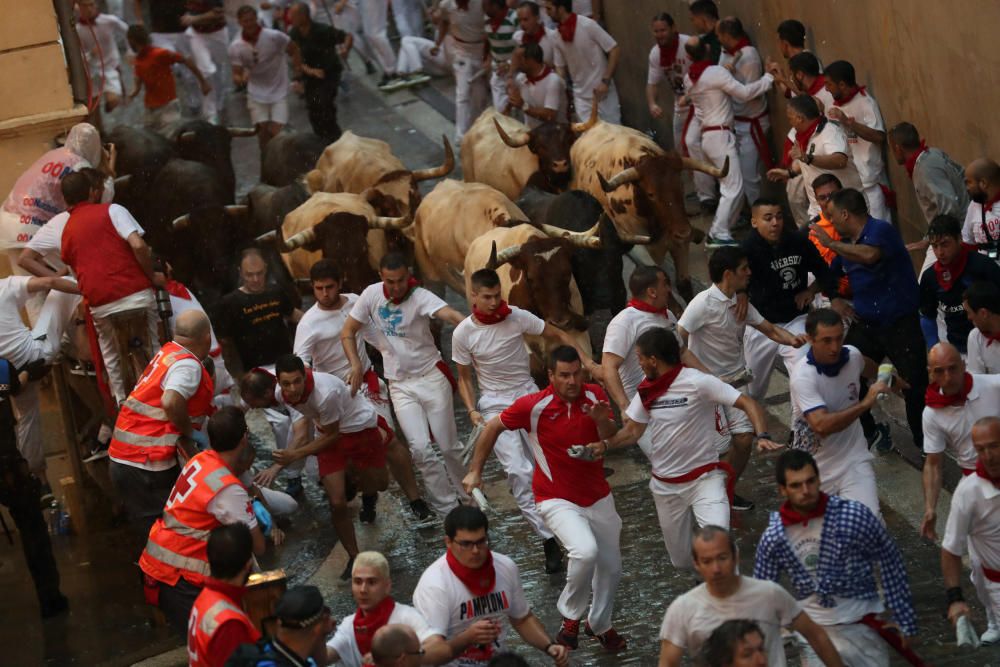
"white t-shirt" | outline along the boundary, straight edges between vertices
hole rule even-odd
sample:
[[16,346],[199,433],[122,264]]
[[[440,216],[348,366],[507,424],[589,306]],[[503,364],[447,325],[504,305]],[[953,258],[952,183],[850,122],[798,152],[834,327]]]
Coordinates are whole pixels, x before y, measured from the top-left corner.
[[[730,56],[723,48],[718,65],[732,64],[734,69],[732,73],[735,79],[743,84],[755,82],[763,76],[763,63],[757,49],[750,45],[742,47],[736,56]],[[754,118],[767,113],[767,99],[764,93],[746,101],[734,99],[732,104],[734,116]]]
[[164,375],[160,385],[164,391],[172,390],[178,393],[186,400],[191,398],[195,393],[200,385],[202,370],[202,365],[195,359],[182,359],[172,364]]
[[486,38],[485,32],[484,13],[481,0],[470,0],[466,10],[459,9],[456,0],[442,0],[438,7],[448,20],[450,35],[455,38],[454,43],[455,50],[464,55],[478,54],[479,59],[483,57],[482,44]]
[[92,78],[99,81],[102,76],[102,72],[109,72],[120,67],[120,57],[116,38],[124,39],[129,25],[120,18],[112,14],[100,13],[94,20],[93,24],[88,25],[78,21],[76,27],[82,49],[86,57],[89,70]]
[[[834,596],[835,607],[823,607],[819,602],[817,594],[814,593],[800,603],[811,619],[821,625],[853,624],[868,613],[880,613],[885,609],[879,599],[867,600]],[[797,524],[785,526],[785,532],[795,554],[811,577],[815,580],[818,567],[823,523],[823,517],[808,520],[807,525]]]
[[661,627],[659,637],[686,651],[689,656],[695,656],[712,632],[725,621],[742,619],[755,621],[763,631],[768,654],[767,664],[771,667],[785,667],[786,661],[780,629],[789,625],[802,613],[802,609],[793,597],[778,584],[740,575],[741,583],[736,592],[727,598],[716,598],[709,593],[705,584],[701,584],[676,598],[667,609]]
[[38,230],[26,246],[48,259],[60,259],[62,234],[70,215],[68,210],[55,215]]
[[284,100],[289,90],[288,67],[286,52],[290,38],[286,33],[264,27],[259,34],[255,45],[245,41],[241,31],[229,46],[229,55],[233,65],[241,67],[249,71],[247,90],[249,98],[260,103],[271,104]]
[[677,319],[668,309],[666,318],[660,314],[647,312],[630,307],[626,307],[611,319],[607,327],[603,347],[603,353],[611,353],[623,359],[618,371],[626,396],[631,399],[639,385],[645,377],[639,364],[635,346],[638,337],[647,331],[657,327],[669,329],[678,337],[678,342],[682,343],[676,331]]
[[[541,80],[534,83],[529,82],[526,74],[520,72],[515,79],[516,83],[526,107],[551,109],[556,111],[555,122],[565,122],[568,117],[568,105],[564,82],[554,70]],[[544,121],[524,113],[524,122],[529,129],[533,129],[543,123]]]
[[465,366],[473,365],[475,369],[481,393],[505,394],[514,392],[533,384],[530,368],[529,354],[523,335],[541,335],[546,323],[529,311],[511,305],[511,313],[501,322],[490,325],[481,324],[471,315],[461,322],[455,329],[452,336],[452,356],[455,363]]
[[[352,613],[342,619],[338,625],[335,635],[327,643],[327,647],[336,651],[340,659],[337,663],[343,667],[362,667],[362,656],[358,647],[354,631],[354,625],[355,614]],[[389,618],[387,624],[399,624],[408,626],[413,629],[418,639],[422,643],[438,633],[431,629],[427,622],[418,610],[411,606],[402,604],[397,601]]]
[[688,345],[692,353],[715,375],[724,380],[728,380],[740,375],[745,371],[746,366],[742,341],[745,327],[760,325],[765,320],[753,305],[749,305],[745,321],[740,321],[735,318],[736,296],[728,297],[714,284],[697,295],[689,302],[678,323],[689,335]]
[[374,334],[374,344],[383,354],[385,376],[389,381],[427,374],[442,359],[435,345],[429,326],[430,317],[447,306],[446,302],[422,287],[416,287],[405,301],[397,305],[384,296],[383,284],[379,282],[365,288],[350,311],[350,317],[372,329]]
[[[884,182],[886,178],[881,145],[870,142],[860,137],[849,128],[843,126],[854,161],[860,176],[862,183],[865,188]],[[877,102],[871,94],[866,92],[858,92],[850,102],[839,107],[846,115],[854,118],[857,122],[876,130],[885,132],[885,125]]]
[[[338,309],[326,310],[315,304],[305,312],[297,326],[293,348],[295,354],[315,370],[334,375],[346,382],[349,377],[351,367],[342,345],[340,336],[353,305],[359,298],[357,294],[347,293],[342,295],[346,300],[343,306]],[[365,372],[371,367],[363,336],[359,335],[356,340],[358,354]]]
[[[847,165],[841,169],[824,169],[812,164],[807,164],[803,161],[798,161],[809,202],[808,216],[812,218],[820,215],[820,208],[811,185],[814,179],[825,173],[830,173],[838,177],[845,188],[863,189],[859,173],[853,159],[847,136],[837,123],[826,121],[810,138],[804,155],[810,153],[816,156],[827,156],[839,153],[848,157]],[[796,131],[793,127],[788,134],[788,139],[794,143],[796,136]]]
[[[818,372],[815,366],[808,364],[808,358],[804,355],[792,369],[789,381],[793,414],[805,415],[809,412],[824,407],[830,414],[845,410],[859,403],[860,378],[864,365],[864,357],[858,349],[852,346],[845,346],[849,351],[849,360],[834,378]],[[822,479],[827,480],[838,478],[857,464],[871,458],[860,421],[856,419],[841,431],[822,438],[818,449],[814,454]]]
[[647,85],[656,85],[666,81],[673,91],[675,112],[683,108],[680,102],[684,93],[684,80],[692,61],[685,49],[685,45],[690,36],[679,33],[675,59],[669,70],[660,66],[660,54],[661,48],[657,43],[652,47],[649,54],[648,62]]
[[963,556],[969,545],[985,567],[992,569],[1000,569],[1000,523],[997,519],[1000,514],[1000,491],[989,481],[975,474],[963,477],[952,496],[942,547],[953,554]]
[[242,521],[251,529],[257,527],[257,520],[252,508],[251,500],[245,488],[239,484],[233,484],[226,487],[211,499],[207,507],[208,511],[221,523],[225,525],[231,525]]
[[[542,50],[544,62],[550,66],[554,64],[554,31],[543,26],[545,33],[538,43]],[[514,34],[514,40],[519,46],[524,46],[524,30],[518,29]]]
[[345,434],[358,432],[375,427],[377,423],[377,414],[371,402],[360,391],[352,397],[348,386],[339,378],[327,373],[313,372],[314,386],[313,390],[304,402],[293,405],[285,402],[280,386],[275,386],[275,398],[281,404],[301,413],[320,427],[327,426],[339,422],[339,432]]
[[989,238],[988,240],[983,228],[983,205],[970,200],[963,226],[962,238],[964,242],[974,244],[982,244],[1000,239],[1000,202],[994,203],[986,213],[985,223]]
[[695,109],[695,116],[701,123],[702,127],[721,126],[733,127],[734,116],[733,101],[746,101],[761,96],[769,90],[773,83],[773,78],[768,72],[757,80],[745,85],[741,83],[725,68],[713,65],[705,69],[695,84],[688,73],[685,77],[685,89],[689,98]]
[[646,424],[652,445],[649,455],[653,474],[659,477],[670,478],[681,476],[701,466],[718,461],[716,418],[716,405],[733,406],[742,393],[715,377],[691,368],[683,368],[666,393],[656,399],[649,410],[644,407],[639,395],[635,395],[626,412],[627,416],[636,423]]
[[501,630],[498,637],[492,644],[481,647],[474,645],[469,647],[453,661],[446,664],[450,667],[485,667],[492,657],[504,650],[509,618],[522,619],[528,615],[530,608],[525,596],[516,564],[507,556],[494,552],[493,557],[496,579],[493,590],[484,596],[474,597],[465,585],[452,573],[445,556],[441,556],[424,571],[413,593],[413,602],[435,633],[449,639],[455,637],[477,621],[489,619],[500,626]]
[[[190,310],[194,310],[208,314],[198,300],[194,293],[189,290],[190,299],[183,298],[169,294],[172,313],[170,320],[171,328],[175,329],[177,318],[183,313]],[[211,345],[210,354],[215,354],[221,349],[214,331],[214,327],[210,327]]]
[[993,345],[989,345],[989,341],[978,328],[974,327],[969,333],[967,345],[967,371],[976,374],[991,374],[1000,373],[1000,343]]
[[20,315],[20,309],[24,307],[29,295],[27,286],[32,276],[12,276],[0,279],[0,357],[5,358],[18,368],[37,358],[31,330],[26,327]]
[[923,410],[924,451],[928,453],[939,453],[947,451],[963,469],[972,470],[976,468],[977,456],[971,440],[971,428],[978,419],[989,416],[996,416],[1000,408],[1000,376],[993,375],[973,374],[973,385],[965,404],[935,409],[927,406]]
[[573,92],[576,96],[589,97],[596,86],[600,84],[607,68],[607,53],[618,44],[596,21],[585,16],[578,16],[573,41],[567,44],[557,32],[554,36],[554,62],[557,67],[565,67],[572,82]]

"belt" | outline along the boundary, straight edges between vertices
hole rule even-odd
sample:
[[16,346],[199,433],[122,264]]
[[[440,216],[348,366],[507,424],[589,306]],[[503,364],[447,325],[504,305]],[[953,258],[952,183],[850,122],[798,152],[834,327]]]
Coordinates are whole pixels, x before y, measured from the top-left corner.
[[716,131],[727,131],[731,132],[732,128],[727,125],[715,125],[711,126],[704,126],[700,129],[702,134],[709,132]]
[[700,466],[682,475],[668,478],[652,474],[654,478],[661,482],[671,484],[679,484],[693,481],[714,470],[721,470],[725,472],[727,476],[726,487],[727,495],[731,504],[733,500],[735,480],[735,471],[729,463],[722,461],[718,461]]
[[1000,571],[991,569],[984,566],[982,566],[981,569],[986,579],[994,583],[1000,583]]
[[969,476],[975,473],[975,469],[972,469],[960,468],[962,476],[964,477]]
[[742,116],[735,116],[735,120],[741,122],[746,122],[750,124],[750,136],[757,150],[765,169],[770,169],[774,167],[774,161],[766,135],[761,124],[760,120],[768,116],[768,111],[764,112],[754,117]]
[[901,635],[897,632],[884,621],[880,619],[874,614],[867,614],[859,620],[859,623],[867,626],[871,628],[907,662],[915,667],[929,667],[928,663],[924,662],[920,656],[912,649],[903,645]]

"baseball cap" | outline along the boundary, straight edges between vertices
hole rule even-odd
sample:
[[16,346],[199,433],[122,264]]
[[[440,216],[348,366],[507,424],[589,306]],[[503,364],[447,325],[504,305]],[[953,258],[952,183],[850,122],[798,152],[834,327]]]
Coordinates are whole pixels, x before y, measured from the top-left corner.
[[297,586],[288,589],[279,599],[275,608],[274,616],[282,627],[299,628],[305,628],[311,626],[323,617],[329,611],[318,588],[314,586]]

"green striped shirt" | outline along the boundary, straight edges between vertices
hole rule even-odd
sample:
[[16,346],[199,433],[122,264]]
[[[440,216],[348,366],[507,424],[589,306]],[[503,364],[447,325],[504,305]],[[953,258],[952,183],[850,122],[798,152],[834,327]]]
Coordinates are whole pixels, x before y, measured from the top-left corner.
[[502,63],[510,60],[517,45],[514,39],[515,32],[519,29],[516,20],[516,14],[510,12],[501,22],[495,31],[489,18],[485,18],[485,30],[489,43],[490,51],[494,61]]

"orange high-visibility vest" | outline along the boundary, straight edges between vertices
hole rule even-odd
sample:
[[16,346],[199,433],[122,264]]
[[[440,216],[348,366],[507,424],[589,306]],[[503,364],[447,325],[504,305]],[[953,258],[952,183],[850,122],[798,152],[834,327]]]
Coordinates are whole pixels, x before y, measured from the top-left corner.
[[[172,341],[164,345],[147,367],[129,396],[121,406],[109,448],[109,456],[113,459],[143,464],[174,459],[176,455],[176,441],[181,434],[179,430],[168,418],[162,405],[163,391],[161,384],[170,367],[182,359],[198,359],[181,345]],[[212,414],[214,408],[212,402],[214,385],[213,380],[203,367],[199,388],[187,403],[188,413],[194,419]]]
[[146,546],[139,560],[141,570],[157,581],[173,586],[181,577],[200,588],[209,574],[209,564],[207,558],[207,541],[211,530],[223,524],[208,509],[209,503],[226,487],[240,482],[214,450],[207,450],[192,457],[185,465],[169,496],[162,515],[151,528]]
[[243,625],[247,634],[246,643],[254,643],[260,639],[260,634],[238,602],[227,595],[213,584],[213,580],[208,580],[205,587],[195,601],[188,623],[188,650],[190,667],[212,667],[223,664],[229,656],[214,656],[209,653],[210,644],[217,630],[226,622],[237,621]]

